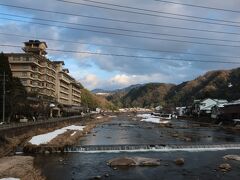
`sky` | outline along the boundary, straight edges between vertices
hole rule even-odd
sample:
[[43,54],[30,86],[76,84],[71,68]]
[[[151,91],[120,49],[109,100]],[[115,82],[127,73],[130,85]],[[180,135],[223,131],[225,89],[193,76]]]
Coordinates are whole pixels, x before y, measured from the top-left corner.
[[[91,90],[97,88],[111,90],[126,87],[133,84],[139,84],[153,82],[173,83],[177,84],[186,81],[191,80],[204,73],[211,70],[238,68],[239,64],[200,62],[198,61],[221,61],[228,62],[232,61],[240,63],[240,54],[239,50],[240,46],[240,12],[223,11],[182,5],[180,4],[166,3],[154,0],[123,0],[119,1],[109,0],[94,0],[97,2],[133,7],[138,9],[132,9],[116,6],[112,6],[104,4],[99,4],[86,0],[67,0],[63,2],[55,0],[43,0],[39,1],[29,0],[0,0],[0,45],[12,45],[23,46],[23,42],[33,39],[38,39],[47,43],[49,49],[47,57],[51,60],[63,60],[71,75],[80,82],[87,88]],[[180,0],[168,0],[175,2],[193,4],[202,6],[233,10],[239,11],[240,5],[239,0],[232,0],[224,1],[214,0],[202,1]],[[0,47],[0,51],[7,52],[22,52],[20,47]],[[28,8],[59,12],[61,13],[54,13],[32,10]],[[67,3],[66,1],[72,2],[83,3],[81,4]],[[204,56],[198,54],[217,55],[215,56]],[[82,52],[92,52],[98,54],[87,54]],[[18,8],[16,6],[27,7],[28,9]],[[176,59],[192,60],[190,61],[181,61]],[[3,6],[4,5],[14,5],[15,7]],[[198,21],[206,21],[210,23],[202,23]],[[193,18],[192,16],[200,17],[201,19]],[[113,56],[108,54],[122,55],[120,56]],[[95,6],[108,7],[106,8],[99,8]],[[111,10],[113,9],[120,9],[124,11]],[[208,20],[210,19],[218,19],[219,21]],[[181,28],[171,28],[169,26],[179,27]],[[128,11],[134,11],[138,13],[132,13]],[[188,30],[185,28],[192,29],[198,30]],[[65,50],[63,51],[52,51],[55,50]],[[147,58],[139,58],[139,56],[145,57]],[[236,23],[225,22],[231,21]]]

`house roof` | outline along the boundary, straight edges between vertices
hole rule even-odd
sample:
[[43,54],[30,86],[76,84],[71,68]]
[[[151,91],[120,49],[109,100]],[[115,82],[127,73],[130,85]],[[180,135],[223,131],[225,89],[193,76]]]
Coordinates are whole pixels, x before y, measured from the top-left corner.
[[228,103],[228,101],[223,99],[212,99],[215,101],[219,104]]
[[240,105],[240,99],[238,100],[236,100],[226,104],[226,106],[229,105]]
[[207,100],[211,100],[216,102],[218,104],[228,103],[228,101],[224,99],[216,99],[206,98],[202,100],[199,102],[203,102]]
[[214,99],[206,98],[208,99],[204,99],[204,100],[200,102],[203,102],[209,99],[210,101],[211,99],[213,103],[212,103],[209,105],[204,107],[203,106],[201,110],[210,110],[215,106],[219,107],[223,107],[224,105],[228,103],[228,101],[223,99]]
[[214,108],[215,104],[212,104],[208,106],[202,108],[201,110],[211,110],[213,106]]

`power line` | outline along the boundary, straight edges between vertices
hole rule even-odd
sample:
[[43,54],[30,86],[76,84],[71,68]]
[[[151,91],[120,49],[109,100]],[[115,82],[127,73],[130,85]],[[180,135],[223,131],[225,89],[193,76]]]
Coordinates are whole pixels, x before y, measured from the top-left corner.
[[2,13],[0,12],[1,15],[9,16],[13,17],[17,17],[26,19],[37,20],[51,22],[57,23],[61,23],[71,25],[75,25],[89,27],[100,28],[114,30],[129,32],[133,32],[145,34],[157,35],[166,36],[175,37],[179,37],[195,39],[205,40],[218,41],[226,42],[239,43],[240,41],[225,39],[208,38],[204,37],[191,36],[183,35],[179,35],[164,33],[153,32],[145,31],[135,30],[127,29],[117,28],[102,26],[92,25],[90,24],[74,23],[63,21],[54,20],[39,18],[33,18],[25,16],[9,14],[7,13]]
[[162,0],[154,0],[157,1],[167,3],[176,4],[181,5],[194,7],[206,9],[216,10],[230,12],[236,13],[240,13],[240,11],[237,10],[227,9],[212,7],[198,5],[183,3],[170,1]]
[[[141,8],[129,6],[117,4],[109,3],[105,2],[101,2],[92,0],[81,0],[83,1],[99,4],[103,5],[107,5],[116,7],[132,9],[137,10],[148,12],[164,14],[167,14],[177,16],[187,17],[199,19],[215,21],[218,21],[230,23],[240,23],[240,22],[235,21],[231,21],[223,19],[210,18],[206,18],[198,16],[189,15],[176,13],[165,12],[157,10],[153,10]],[[63,0],[55,0],[58,1],[63,2],[67,2],[69,3],[73,1]]]
[[[119,9],[108,7],[95,5],[82,3],[80,2],[65,1],[60,0],[56,0],[64,3],[68,3],[78,5],[80,5],[92,7],[103,9],[105,9],[113,11],[117,11],[122,12],[135,14],[142,15],[150,16],[155,17],[165,18],[170,19],[174,19],[183,21],[187,21],[201,23],[218,25],[227,26],[236,27],[240,27],[239,25],[229,24],[214,22],[205,21],[190,19],[183,18],[177,17],[166,16],[157,14],[152,14],[140,12],[127,10]],[[240,22],[233,22],[236,23],[240,23]],[[210,18],[209,20],[211,20]]]
[[78,28],[70,27],[59,25],[54,25],[42,23],[35,22],[31,22],[22,20],[18,20],[14,19],[4,18],[0,17],[0,19],[9,20],[11,21],[22,22],[28,23],[41,25],[45,26],[49,26],[62,28],[75,30],[82,31],[92,32],[104,34],[108,34],[120,36],[123,36],[135,38],[139,38],[155,40],[169,41],[171,42],[186,43],[202,45],[219,46],[225,47],[238,48],[240,47],[239,45],[222,44],[208,43],[202,42],[198,42],[183,40],[170,39],[164,38],[160,38],[147,36],[133,35],[121,33],[112,32],[108,32],[96,30],[88,29]]
[[[163,58],[159,57],[145,56],[125,55],[124,54],[104,53],[92,52],[86,51],[77,51],[69,50],[57,49],[53,49],[49,48],[48,50],[50,51],[61,52],[69,53],[86,54],[94,55],[107,56],[113,56],[120,57],[131,58],[148,59],[158,60],[167,61],[177,61],[194,62],[211,63],[216,63],[233,64],[240,64],[240,62],[234,61],[223,61],[203,60],[199,60],[201,59],[196,60],[180,58]],[[5,47],[20,47],[22,46],[12,45],[8,45],[0,44],[0,46]]]
[[235,58],[240,59],[240,56],[232,56],[220,55],[212,54],[196,53],[173,51],[163,50],[151,49],[145,48],[133,47],[125,46],[109,45],[105,44],[89,43],[83,43],[79,41],[75,41],[59,39],[46,38],[44,37],[28,36],[16,34],[4,33],[0,32],[0,35],[11,36],[22,37],[20,38],[41,39],[47,41],[65,42],[66,43],[80,44],[85,45],[99,46],[111,48],[120,48],[125,49],[146,51],[162,53],[166,53],[183,54],[188,55],[205,56],[210,57],[227,58]]
[[202,32],[213,33],[225,34],[232,35],[240,35],[240,33],[234,32],[220,31],[204,29],[190,28],[186,27],[174,26],[158,24],[154,24],[150,23],[140,22],[124,20],[109,18],[99,17],[95,16],[91,16],[80,14],[76,14],[63,12],[47,10],[39,9],[28,7],[19,6],[2,4],[0,2],[0,6],[3,6],[17,8],[22,9],[35,11],[47,13],[52,13],[56,14],[72,16],[86,18],[103,20],[107,21],[124,23],[133,24],[150,26],[155,27],[160,27],[176,29],[180,29],[185,30]]

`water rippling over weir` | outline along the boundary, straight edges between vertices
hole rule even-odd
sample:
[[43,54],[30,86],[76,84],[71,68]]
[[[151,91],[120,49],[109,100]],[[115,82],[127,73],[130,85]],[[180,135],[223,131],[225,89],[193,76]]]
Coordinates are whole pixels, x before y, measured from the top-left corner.
[[163,152],[182,151],[197,152],[206,151],[210,151],[231,150],[240,150],[240,144],[201,144],[185,145],[173,144],[169,145],[159,144],[130,144],[126,145],[93,145],[73,146],[65,147],[64,152],[68,152],[69,153],[73,152],[86,153],[110,153],[131,152]]

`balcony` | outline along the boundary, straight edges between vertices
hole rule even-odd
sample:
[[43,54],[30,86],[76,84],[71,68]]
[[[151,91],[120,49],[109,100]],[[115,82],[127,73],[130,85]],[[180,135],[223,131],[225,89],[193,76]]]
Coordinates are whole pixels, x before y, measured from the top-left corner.
[[77,99],[73,99],[73,102],[81,103],[81,100]]
[[67,97],[61,96],[60,99],[62,99],[68,102],[69,100],[69,98]]
[[60,83],[60,87],[64,87],[62,88],[65,89],[69,91],[69,87],[66,85],[62,83]]
[[77,94],[73,93],[73,96],[79,98],[81,98],[81,96]]
[[69,92],[61,90],[60,89],[60,93],[64,94],[68,96],[69,94]]

